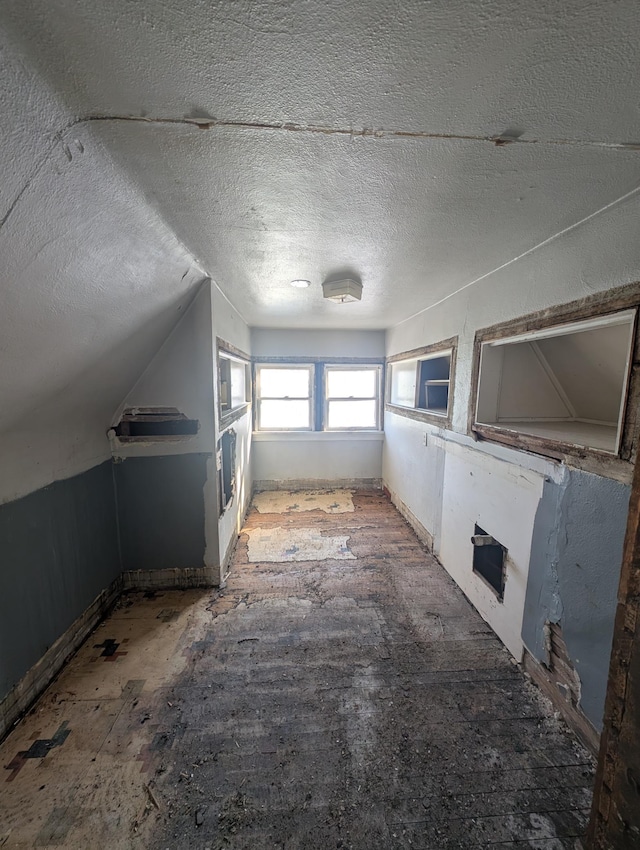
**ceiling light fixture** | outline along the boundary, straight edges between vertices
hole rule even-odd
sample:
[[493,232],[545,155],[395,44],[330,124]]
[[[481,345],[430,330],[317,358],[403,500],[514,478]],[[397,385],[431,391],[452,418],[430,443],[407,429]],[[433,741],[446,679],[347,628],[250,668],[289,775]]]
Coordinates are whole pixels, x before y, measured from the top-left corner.
[[296,288],[308,288],[311,284],[309,280],[303,279],[296,279],[292,280],[290,285]]
[[361,300],[362,294],[362,282],[350,278],[336,281],[325,281],[322,285],[324,298],[339,303],[347,303]]

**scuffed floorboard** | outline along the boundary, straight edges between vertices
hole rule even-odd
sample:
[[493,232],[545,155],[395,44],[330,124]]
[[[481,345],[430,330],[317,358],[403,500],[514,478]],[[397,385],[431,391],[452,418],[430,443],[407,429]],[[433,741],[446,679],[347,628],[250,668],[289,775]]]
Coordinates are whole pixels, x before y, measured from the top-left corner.
[[[485,848],[574,848],[585,827],[593,770],[590,757],[553,715],[549,704],[525,679],[495,636],[381,493],[357,493],[352,499],[356,511],[333,515],[322,510],[281,513],[252,509],[235,555],[227,587],[221,593],[173,592],[130,596],[88,641],[36,707],[0,747],[0,847],[31,847],[247,850],[341,850]],[[344,537],[354,560],[248,561],[247,542],[256,529],[288,529],[292,542],[310,530],[325,537]]]

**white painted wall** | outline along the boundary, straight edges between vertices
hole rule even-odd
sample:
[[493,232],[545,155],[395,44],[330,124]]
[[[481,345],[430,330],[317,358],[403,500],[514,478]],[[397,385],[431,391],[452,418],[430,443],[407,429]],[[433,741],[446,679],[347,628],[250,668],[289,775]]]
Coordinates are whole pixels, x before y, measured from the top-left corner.
[[35,71],[30,57],[0,27],[0,102],[3,118],[0,134],[0,306],[0,502],[10,501],[60,479],[78,474],[109,458],[108,429],[114,409],[176,323],[181,310],[186,309],[204,272],[137,188],[114,165],[113,160],[88,126],[73,126],[75,116]]
[[[298,481],[302,480],[333,481],[348,479],[380,479],[382,474],[382,435],[356,432],[329,432],[273,433],[254,433],[253,472],[255,481]],[[384,358],[385,333],[380,331],[306,330],[278,330],[253,328],[251,332],[252,355],[261,357],[364,358]]]
[[168,441],[114,444],[114,455],[118,457],[164,455],[214,451],[214,410],[213,367],[214,347],[211,322],[211,283],[205,280],[194,300],[138,380],[120,404],[112,419],[112,426],[116,425],[124,409],[131,407],[175,407],[189,418],[199,420],[198,434]]
[[[499,460],[468,447],[435,439],[436,448],[445,452],[442,485],[442,513],[439,554],[440,560],[481,614],[492,626],[515,658],[520,659],[522,652],[521,635],[533,526],[544,479],[540,474],[524,469],[518,465]],[[473,546],[470,539],[477,524],[506,547],[508,551],[504,597],[502,603],[478,575],[472,572]]]
[[[254,356],[309,357],[336,357],[385,358],[385,335],[383,331],[342,330],[330,329],[323,330],[311,329],[300,330],[296,329],[278,330],[262,328],[251,328],[252,352]],[[349,305],[341,305],[336,309],[344,308],[349,309]]]
[[[238,535],[251,497],[253,481],[252,462],[252,413],[250,405],[246,413],[228,427],[236,431],[236,490],[234,498],[218,521],[218,553],[219,563],[223,564],[228,548],[234,537]],[[217,337],[232,345],[247,355],[251,355],[251,334],[247,324],[242,316],[228,300],[219,287],[214,284],[212,290],[211,315],[214,346]],[[218,407],[217,365],[214,370],[214,401],[216,437],[216,446],[222,433],[217,415]]]
[[[459,292],[387,331],[387,354],[392,355],[458,335],[459,341],[453,410],[453,430],[449,432],[387,412],[382,477],[396,499],[401,500],[434,537],[434,549],[443,564],[516,657],[520,657],[522,649],[520,634],[533,524],[545,475],[553,479],[561,473],[555,462],[485,442],[476,442],[466,434],[475,330],[637,280],[640,268],[640,242],[636,239],[640,224],[640,201],[631,197],[491,274],[461,288]],[[473,577],[470,538],[475,521],[507,547],[513,561],[503,604],[498,603],[482,581]],[[424,446],[424,433],[428,434],[428,446]]]

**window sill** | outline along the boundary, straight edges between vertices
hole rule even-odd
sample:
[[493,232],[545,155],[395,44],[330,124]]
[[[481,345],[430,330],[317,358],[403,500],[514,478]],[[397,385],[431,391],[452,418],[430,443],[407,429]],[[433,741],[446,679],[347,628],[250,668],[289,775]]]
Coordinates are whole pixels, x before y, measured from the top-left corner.
[[297,441],[307,442],[342,441],[382,441],[384,437],[384,431],[364,431],[253,431],[253,440],[259,442],[274,442]]
[[449,413],[436,413],[423,408],[407,407],[387,402],[385,405],[385,411],[391,413],[418,421],[436,425],[443,428],[448,428],[451,424],[451,418]]
[[231,410],[227,410],[221,413],[220,418],[220,431],[225,430],[230,425],[248,413],[250,408],[250,404],[248,402]]

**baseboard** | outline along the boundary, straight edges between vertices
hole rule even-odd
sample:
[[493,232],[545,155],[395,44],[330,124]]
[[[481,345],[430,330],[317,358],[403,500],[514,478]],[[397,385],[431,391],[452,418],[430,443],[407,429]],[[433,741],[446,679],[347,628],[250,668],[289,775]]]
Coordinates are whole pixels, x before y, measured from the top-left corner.
[[430,552],[433,552],[433,536],[399,497],[385,485],[383,487],[384,491],[398,511],[413,529],[417,537]]
[[55,678],[66,663],[106,615],[112,610],[120,595],[123,587],[122,576],[118,576],[89,606],[44,654],[0,703],[0,741],[5,736]]
[[190,588],[209,587],[216,586],[214,571],[211,567],[200,567],[198,568],[176,568],[153,570],[135,570],[127,571],[122,574],[122,590],[133,590],[184,589]]
[[350,489],[361,490],[378,490],[382,488],[382,480],[378,478],[347,478],[343,479],[295,479],[273,480],[256,480],[253,484],[254,492],[259,492],[277,490],[291,491],[306,490]]
[[530,675],[533,681],[547,697],[586,748],[597,758],[599,749],[600,735],[578,706],[567,700],[563,692],[558,688],[551,671],[535,659],[525,647],[523,661],[524,670]]

